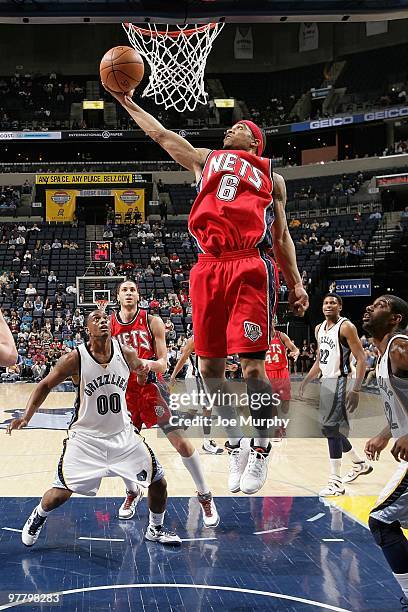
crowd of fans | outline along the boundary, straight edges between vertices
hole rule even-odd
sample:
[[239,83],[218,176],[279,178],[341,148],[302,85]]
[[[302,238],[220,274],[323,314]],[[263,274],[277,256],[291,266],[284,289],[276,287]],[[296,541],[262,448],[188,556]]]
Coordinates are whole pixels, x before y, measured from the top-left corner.
[[408,140],[399,140],[392,145],[388,147],[386,147],[382,153],[383,156],[398,155],[403,154],[407,154],[408,150]]

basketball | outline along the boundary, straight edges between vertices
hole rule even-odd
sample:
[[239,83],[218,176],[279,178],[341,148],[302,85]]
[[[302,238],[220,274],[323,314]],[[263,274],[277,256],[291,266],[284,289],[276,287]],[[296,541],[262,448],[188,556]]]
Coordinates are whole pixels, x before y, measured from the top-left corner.
[[100,73],[101,81],[111,90],[118,93],[126,93],[136,88],[142,79],[144,74],[144,63],[142,57],[136,50],[131,47],[123,46],[117,46],[106,52],[101,61],[100,66]]

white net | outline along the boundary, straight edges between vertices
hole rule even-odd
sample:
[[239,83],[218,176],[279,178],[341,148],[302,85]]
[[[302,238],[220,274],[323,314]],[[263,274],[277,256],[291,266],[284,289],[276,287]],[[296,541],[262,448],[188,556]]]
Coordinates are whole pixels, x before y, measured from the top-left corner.
[[144,29],[129,23],[124,23],[123,26],[132,45],[149,64],[151,72],[148,84],[142,95],[154,98],[156,104],[162,104],[167,109],[171,107],[180,112],[187,110],[194,111],[198,103],[206,104],[208,96],[204,88],[204,75],[206,62],[214,41],[224,26],[224,23],[212,23],[199,26],[175,26],[178,30],[169,30],[168,24],[164,29],[160,29],[154,24],[147,24]]

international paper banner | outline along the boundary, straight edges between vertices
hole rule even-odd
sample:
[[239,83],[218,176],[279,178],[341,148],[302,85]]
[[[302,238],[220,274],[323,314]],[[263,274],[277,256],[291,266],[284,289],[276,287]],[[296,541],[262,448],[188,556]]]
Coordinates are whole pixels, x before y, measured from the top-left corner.
[[[131,222],[135,211],[140,211],[143,221],[145,218],[145,189],[113,189],[112,192],[115,198],[115,214],[121,214],[121,223]],[[131,213],[127,217],[127,213]]]
[[77,190],[66,190],[62,189],[58,190],[50,190],[46,189],[46,222],[64,222],[73,220],[76,207],[76,197],[78,194]]

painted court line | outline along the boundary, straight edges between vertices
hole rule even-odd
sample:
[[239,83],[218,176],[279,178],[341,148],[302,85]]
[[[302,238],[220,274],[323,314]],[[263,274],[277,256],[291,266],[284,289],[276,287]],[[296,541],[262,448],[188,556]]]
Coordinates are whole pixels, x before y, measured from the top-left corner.
[[344,539],[340,538],[323,538],[322,541],[327,542],[344,542]]
[[218,538],[214,537],[204,537],[202,538],[191,538],[181,539],[182,542],[195,541],[200,541],[215,540]]
[[312,522],[316,521],[325,516],[325,513],[319,513],[308,519],[307,518],[307,522]]
[[269,533],[278,532],[283,531],[289,529],[286,527],[280,527],[282,528],[277,528],[269,530],[254,532],[254,535],[259,535]]
[[[51,593],[48,595],[69,595],[79,593],[113,590],[138,588],[143,589],[155,588],[198,589],[220,591],[229,591],[273,598],[293,601],[317,607],[326,610],[330,610],[334,612],[351,612],[353,611],[327,604],[294,596],[271,592],[227,586],[209,585],[203,585],[155,583],[156,584],[139,584],[117,585],[108,585],[75,589]],[[19,602],[14,602],[0,605],[0,611],[27,604]]]
[[81,540],[100,541],[108,541],[119,542],[123,542],[125,541],[124,539],[114,538],[103,538],[85,537],[80,537],[77,539]]
[[23,530],[17,529],[6,527],[2,527],[2,530],[5,530],[9,531],[22,533]]

